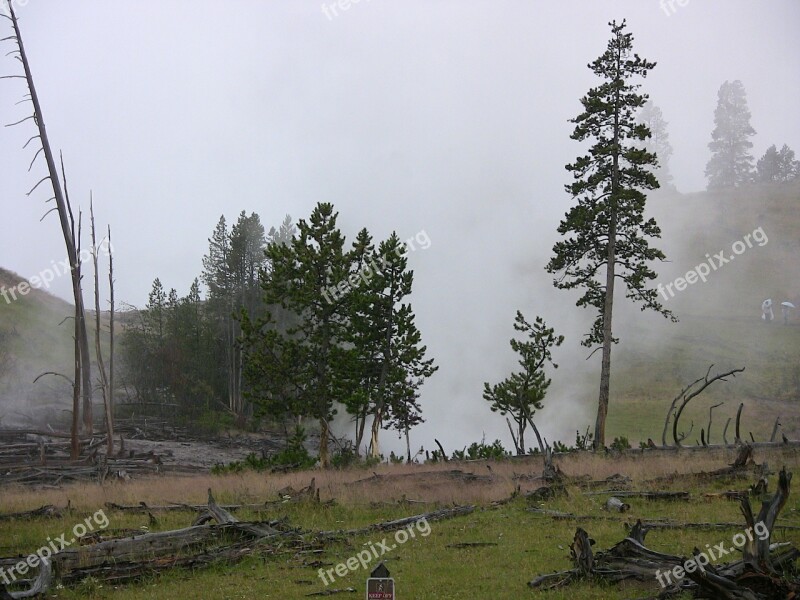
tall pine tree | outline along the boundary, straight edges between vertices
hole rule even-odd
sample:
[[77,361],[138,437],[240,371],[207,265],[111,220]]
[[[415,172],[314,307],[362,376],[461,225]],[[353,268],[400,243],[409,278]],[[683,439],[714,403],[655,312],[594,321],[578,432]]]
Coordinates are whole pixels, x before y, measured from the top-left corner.
[[558,227],[558,232],[567,239],[555,243],[553,257],[546,267],[548,272],[558,275],[553,284],[560,289],[585,289],[576,305],[596,309],[597,317],[583,344],[588,347],[600,345],[602,349],[601,376],[594,444],[597,449],[605,445],[605,423],[608,410],[611,366],[612,324],[615,285],[618,280],[625,284],[625,296],[640,305],[671,317],[658,300],[656,291],[647,287],[648,281],[655,279],[656,274],[649,266],[650,261],[666,259],[660,250],[650,247],[648,239],[660,237],[660,230],[654,219],[644,220],[646,196],[641,190],[653,190],[659,185],[651,170],[657,163],[654,154],[636,146],[648,138],[649,129],[635,120],[648,96],[637,93],[641,85],[632,83],[633,78],[644,77],[656,65],[633,53],[633,35],[625,32],[626,23],[610,23],[612,35],[605,52],[588,67],[604,82],[590,91],[580,100],[585,111],[571,121],[576,125],[571,138],[580,142],[592,139],[593,143],[588,153],[566,167],[575,180],[565,188],[578,201]]
[[741,81],[737,80],[723,83],[718,92],[718,102],[714,115],[714,129],[712,133],[712,141],[707,145],[713,154],[705,169],[709,190],[737,187],[753,180],[753,158],[749,151],[753,145],[749,138],[756,134],[750,123],[751,114],[748,107],[745,90]]
[[[319,203],[308,221],[298,221],[298,235],[288,244],[270,244],[267,249],[269,271],[263,270],[264,279],[261,283],[265,313],[260,319],[253,319],[245,312],[242,324],[246,379],[251,387],[250,396],[268,410],[275,411],[288,406],[295,414],[316,419],[320,428],[320,462],[323,467],[329,466],[330,422],[336,414],[335,400],[348,397],[352,392],[352,378],[348,372],[353,350],[345,345],[349,309],[346,301],[332,303],[324,299],[329,290],[346,281],[351,273],[348,253],[344,249],[345,240],[336,223],[338,215],[330,203]],[[273,315],[274,306],[301,318],[284,329],[278,329]]]

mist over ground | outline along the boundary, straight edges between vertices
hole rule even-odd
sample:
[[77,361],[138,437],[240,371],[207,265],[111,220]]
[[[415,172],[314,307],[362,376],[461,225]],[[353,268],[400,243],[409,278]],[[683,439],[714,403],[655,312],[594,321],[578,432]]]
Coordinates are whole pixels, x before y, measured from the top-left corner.
[[[658,63],[642,87],[663,111],[674,152],[670,167],[679,193],[702,191],[718,88],[726,79],[744,82],[755,131],[753,155],[759,157],[771,143],[800,149],[800,121],[797,117],[800,6],[795,2],[692,1],[683,6],[657,2],[409,2],[364,0],[330,17],[318,2],[264,3],[240,0],[223,4],[200,1],[160,3],[31,2],[16,7],[52,143],[63,149],[72,201],[87,211],[89,190],[93,191],[98,222],[112,224],[118,300],[142,307],[155,277],[184,294],[198,274],[211,232],[221,213],[232,219],[242,210],[257,212],[268,229],[288,214],[305,219],[318,201],[333,202],[349,240],[364,226],[379,240],[395,229],[403,240],[425,230],[431,247],[409,255],[415,274],[413,304],[423,339],[440,369],[423,388],[421,402],[426,423],[412,430],[412,448],[430,447],[435,436],[451,451],[485,436],[511,445],[506,424],[481,398],[482,382],[498,382],[516,365],[508,341],[517,308],[530,319],[539,314],[567,340],[553,355],[559,367],[537,423],[548,439],[574,440],[574,428],[593,424],[599,378],[599,354],[587,361],[589,350],[578,345],[594,315],[573,306],[576,296],[556,290],[545,271],[560,219],[573,202],[563,188],[570,176],[563,168],[585,149],[569,138],[584,93],[597,82],[585,65],[605,50],[611,20],[627,18],[639,54]],[[664,193],[650,203],[665,232],[661,246],[670,260],[660,280],[668,281],[761,225],[771,239],[765,247],[751,249],[717,278],[683,293],[675,302],[686,313],[713,314],[726,299],[737,298],[736,315],[758,315],[761,297],[797,298],[796,232],[780,230],[781,215],[726,220],[718,207]],[[63,257],[63,244],[54,215],[40,222],[48,195],[42,188],[28,199],[25,194],[44,175],[41,157],[28,174],[31,153],[20,150],[33,131],[26,125],[0,130],[0,192],[4,205],[0,265],[29,279]],[[624,347],[633,338],[656,350],[671,333],[659,319],[625,305],[617,296]],[[24,118],[22,80],[3,80],[0,91],[4,123]],[[778,283],[753,278],[746,262],[760,253],[774,262]],[[724,227],[698,256],[698,224]],[[61,277],[48,290],[67,301],[71,296],[68,278]],[[3,74],[18,73],[11,57],[1,61]],[[387,432],[382,440],[387,450],[403,445]],[[749,197],[755,207],[764,201],[760,190]],[[675,375],[680,380],[700,376],[693,371]]]

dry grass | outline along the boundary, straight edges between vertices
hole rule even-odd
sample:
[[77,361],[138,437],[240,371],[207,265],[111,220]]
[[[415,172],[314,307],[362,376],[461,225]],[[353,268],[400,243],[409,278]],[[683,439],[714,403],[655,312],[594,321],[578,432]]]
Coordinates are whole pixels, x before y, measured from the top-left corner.
[[[205,503],[208,489],[212,488],[219,502],[252,503],[275,499],[278,491],[287,486],[299,489],[307,485],[314,477],[322,500],[334,498],[340,503],[355,506],[406,499],[441,504],[482,504],[508,497],[519,484],[523,493],[542,484],[531,480],[542,473],[542,460],[534,456],[497,461],[454,462],[419,465],[378,465],[370,469],[322,470],[283,474],[247,472],[239,474],[156,477],[124,482],[74,484],[55,489],[51,488],[32,489],[15,487],[4,489],[2,496],[2,512],[29,510],[45,504],[64,506],[68,503],[80,510],[94,510],[108,502],[127,504]],[[575,453],[556,457],[556,462],[566,474],[599,480],[615,474],[627,475],[640,485],[647,480],[667,475],[712,471],[733,462],[735,450],[713,448],[704,450],[686,449],[679,451],[630,451],[624,454],[602,455]],[[791,468],[800,464],[800,446],[787,446],[772,448],[758,448],[756,455],[758,462],[766,461],[776,469],[785,464]],[[468,482],[446,474],[454,469],[481,477],[478,481]],[[528,475],[525,481],[518,481],[520,475]]]

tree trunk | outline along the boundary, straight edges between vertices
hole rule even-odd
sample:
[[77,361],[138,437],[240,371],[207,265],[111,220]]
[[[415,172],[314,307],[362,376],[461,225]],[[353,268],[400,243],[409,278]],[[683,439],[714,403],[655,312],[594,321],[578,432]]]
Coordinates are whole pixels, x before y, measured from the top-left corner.
[[611,222],[609,227],[608,260],[606,276],[606,289],[603,320],[603,338],[600,391],[595,431],[594,445],[595,449],[605,448],[605,426],[608,409],[610,386],[611,352],[612,340],[612,320],[613,298],[615,279],[615,254],[616,214],[612,211]]
[[103,357],[101,339],[101,324],[99,278],[99,268],[97,252],[96,230],[92,204],[90,200],[90,218],[91,226],[92,258],[94,278],[95,332],[95,348],[104,407],[107,442],[107,456],[111,457],[113,453],[114,441],[113,420],[111,412],[109,383]]
[[383,416],[383,408],[382,406],[376,409],[375,416],[372,425],[371,430],[370,453],[370,457],[375,458],[380,458],[380,451],[378,438]]
[[320,443],[319,456],[320,466],[323,468],[327,468],[330,466],[330,462],[328,449],[329,433],[329,424],[326,418],[320,418]]
[[360,448],[363,438],[365,427],[366,419],[367,415],[366,410],[360,415],[356,415],[356,432],[355,447],[356,457],[360,457]]
[[[380,458],[378,438],[379,433],[382,423],[386,404],[385,399],[386,381],[388,374],[389,364],[391,360],[391,345],[393,330],[394,310],[393,300],[388,306],[385,342],[383,349],[383,361],[379,378],[378,387],[378,403],[375,410],[375,418],[372,425],[371,458]],[[395,290],[395,284],[393,280],[388,296],[390,300],[394,298]]]
[[110,226],[108,226],[109,269],[110,310],[110,324],[109,373],[109,399],[111,418],[113,422],[114,415],[114,342],[115,302],[114,290],[113,267],[113,249],[111,241],[111,233]]
[[71,460],[77,460],[80,454],[80,443],[78,435],[80,419],[81,374],[80,346],[79,341],[79,321],[77,317],[78,307],[76,307],[74,321],[74,369],[73,392],[72,427],[71,428]]
[[[619,144],[620,131],[619,116],[619,91],[615,95],[614,118],[614,151],[612,172],[611,191],[609,198],[609,223],[606,274],[606,284],[603,314],[603,338],[600,389],[594,441],[595,450],[605,448],[605,427],[609,401],[611,360],[613,299],[615,281],[616,241],[617,225],[616,196],[619,190],[619,157],[620,153]],[[621,57],[618,50],[617,69],[621,69]]]
[[80,265],[74,232],[74,221],[71,229],[70,224],[71,210],[63,189],[49,141],[41,108],[12,2],[9,2],[10,16],[18,45],[19,53],[34,110],[34,116],[46,161],[62,232],[71,268],[73,293],[76,311],[76,344],[80,353],[81,389],[84,410],[83,423],[89,433],[92,429],[90,357],[83,299],[80,283]]

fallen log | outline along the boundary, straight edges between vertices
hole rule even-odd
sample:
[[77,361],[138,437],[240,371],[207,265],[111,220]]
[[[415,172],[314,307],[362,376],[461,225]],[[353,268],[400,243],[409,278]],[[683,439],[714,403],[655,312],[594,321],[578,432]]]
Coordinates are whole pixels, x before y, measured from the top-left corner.
[[459,542],[461,543],[448,544],[444,547],[449,548],[457,549],[474,548],[489,547],[494,546],[498,546],[498,542]]
[[631,491],[611,490],[605,491],[584,492],[583,495],[607,495],[611,494],[621,498],[643,498],[649,500],[669,500],[673,501],[677,500],[686,501],[690,500],[690,493],[685,491],[673,492]]
[[[550,589],[567,585],[578,579],[591,578],[614,583],[628,579],[647,581],[657,579],[664,589],[660,598],[688,591],[698,598],[741,600],[770,600],[780,598],[795,598],[800,592],[800,582],[794,567],[800,552],[790,544],[771,545],[770,541],[777,517],[788,499],[791,477],[784,468],[780,471],[778,491],[767,501],[763,502],[757,518],[753,516],[748,497],[742,500],[742,512],[751,535],[736,534],[742,536],[742,543],[737,543],[734,535],[734,546],[742,547],[743,559],[712,567],[709,561],[720,558],[695,549],[691,558],[687,558],[653,551],[644,545],[645,536],[650,527],[639,520],[631,529],[628,536],[607,551],[593,554],[591,548],[591,539],[586,531],[578,526],[571,549],[573,569],[539,576],[530,581],[528,585],[533,588]],[[781,547],[781,553],[773,553]]]
[[405,528],[422,521],[432,522],[444,520],[469,514],[475,510],[475,506],[471,505],[466,505],[442,509],[399,519],[379,523],[356,529],[327,531],[319,532],[316,537],[323,539],[347,537],[363,535],[377,531],[386,532]]
[[52,567],[49,559],[43,557],[40,560],[38,576],[33,580],[30,588],[26,590],[16,591],[8,591],[6,587],[0,584],[0,599],[13,600],[35,597],[43,594],[51,587],[53,579]]
[[23,520],[28,520],[36,518],[59,518],[63,515],[61,510],[52,505],[44,505],[36,509],[28,511],[4,514],[0,514],[0,522],[6,521]]
[[328,589],[316,592],[309,593],[305,595],[306,597],[321,596],[327,596],[334,595],[342,593],[356,593],[356,589],[351,587],[346,588],[338,589]]

